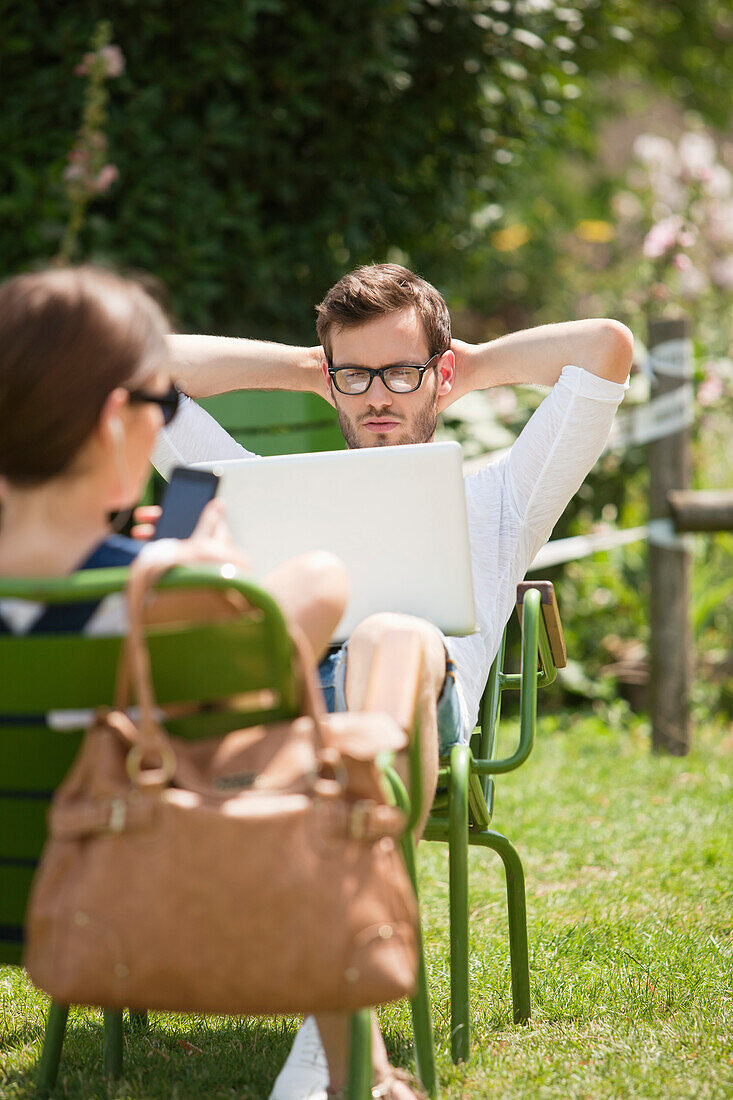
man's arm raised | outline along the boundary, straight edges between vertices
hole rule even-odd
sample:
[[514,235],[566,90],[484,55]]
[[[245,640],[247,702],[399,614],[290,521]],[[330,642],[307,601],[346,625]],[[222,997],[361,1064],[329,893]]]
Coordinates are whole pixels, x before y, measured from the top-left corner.
[[446,407],[468,392],[501,385],[530,384],[552,386],[557,381],[564,366],[571,364],[614,382],[624,383],[630,370],[633,351],[633,338],[629,329],[620,322],[609,319],[591,319],[544,325],[510,334],[483,344],[473,345],[454,339],[452,346],[456,361],[456,373],[452,391],[440,400],[440,408]]
[[168,345],[171,355],[173,376],[183,391],[194,398],[205,397],[240,389],[264,389],[314,392],[327,399],[321,365],[323,352],[320,347],[308,348],[242,338],[201,335],[173,335],[168,336]]

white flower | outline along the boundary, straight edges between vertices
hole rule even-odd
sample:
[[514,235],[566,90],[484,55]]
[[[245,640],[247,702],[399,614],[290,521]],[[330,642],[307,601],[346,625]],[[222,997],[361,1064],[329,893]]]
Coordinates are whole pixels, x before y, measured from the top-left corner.
[[683,170],[686,174],[694,179],[708,178],[717,158],[715,144],[708,134],[701,132],[688,132],[681,137],[678,146],[679,159]]
[[636,221],[641,218],[643,211],[643,206],[638,197],[629,191],[621,191],[614,195],[612,199],[612,209],[615,216],[622,221]]
[[634,141],[634,155],[646,165],[662,167],[669,172],[674,172],[678,165],[676,152],[673,143],[667,139],[654,134],[642,134]]
[[714,261],[711,266],[710,270],[711,278],[714,284],[720,288],[727,291],[733,290],[733,253]]
[[683,210],[688,195],[686,189],[676,178],[662,172],[650,172],[650,183],[655,197],[671,211]]
[[103,47],[99,52],[99,56],[104,60],[106,69],[106,75],[109,77],[116,77],[121,75],[125,68],[125,58],[119,46],[113,44]]
[[728,244],[733,244],[733,200],[710,202],[708,209],[708,219],[706,236],[713,245]]
[[511,417],[516,413],[517,405],[517,397],[513,388],[505,387],[500,387],[490,391],[490,399],[495,411],[499,417],[503,419]]
[[711,168],[709,179],[707,180],[705,189],[710,196],[716,199],[725,199],[729,197],[733,191],[733,176],[727,167],[720,164],[716,164]]
[[682,297],[690,299],[696,299],[707,287],[708,283],[704,275],[696,267],[692,266],[680,272],[679,279],[679,289]]

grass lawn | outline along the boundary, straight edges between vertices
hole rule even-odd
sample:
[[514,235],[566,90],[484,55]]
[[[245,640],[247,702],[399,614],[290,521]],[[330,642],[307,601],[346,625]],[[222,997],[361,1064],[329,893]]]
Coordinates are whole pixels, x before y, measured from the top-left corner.
[[[448,1056],[449,1010],[446,848],[440,844],[421,846],[422,899],[442,1095],[445,1100],[476,1098],[733,1098],[731,1030],[731,732],[720,727],[696,731],[697,748],[684,760],[650,757],[645,726],[619,706],[599,716],[564,711],[542,719],[536,752],[522,770],[499,781],[494,826],[515,841],[526,866],[534,1018],[528,1027],[512,1025],[508,951],[500,862],[492,853],[472,852],[472,1054],[467,1064],[454,1068]],[[73,1011],[55,1096],[62,1098],[234,1098],[265,1100],[297,1026],[294,1020],[232,1020],[154,1014],[149,1032],[126,1044],[124,1080],[109,1085],[101,1073],[101,1017],[96,1012]],[[40,1052],[46,1003],[17,969],[0,967],[0,1097],[4,1100],[33,1096],[33,1071]],[[393,1060],[411,1066],[409,1013],[403,1004],[382,1011],[382,1021]]]

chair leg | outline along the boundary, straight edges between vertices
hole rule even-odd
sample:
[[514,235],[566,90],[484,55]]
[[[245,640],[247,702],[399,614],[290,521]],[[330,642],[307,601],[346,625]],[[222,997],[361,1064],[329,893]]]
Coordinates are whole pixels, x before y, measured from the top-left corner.
[[346,1094],[347,1100],[370,1100],[372,1083],[371,1020],[371,1010],[363,1009],[352,1014],[351,1023],[351,1033],[348,1082]]
[[[429,1096],[434,1097],[437,1093],[437,1075],[435,1063],[432,1021],[429,997],[421,925],[418,921],[418,961],[416,991],[411,1001],[411,1008],[417,1072],[419,1079]],[[416,861],[415,840],[413,831],[408,829],[402,837],[401,844],[404,859],[416,897],[419,903]],[[409,799],[404,785],[393,769],[388,769],[387,776],[396,803],[405,813],[409,812]]]
[[[437,1076],[435,1064],[432,1022],[421,926],[418,922],[418,960],[416,991],[411,1003],[417,1074],[426,1092],[433,1098],[437,1092]],[[403,836],[402,843],[403,852],[408,871],[417,898],[417,879],[414,835],[409,831]]]
[[69,1006],[52,1003],[47,1020],[43,1047],[37,1073],[37,1090],[41,1096],[46,1096],[53,1088],[56,1081],[67,1023]]
[[525,880],[521,861],[516,849],[503,835],[490,830],[472,832],[470,837],[471,843],[490,848],[498,853],[504,865],[506,880],[510,946],[513,1010],[514,1023],[527,1023],[531,1015],[531,1004],[526,910]]
[[469,1015],[468,932],[468,795],[471,755],[469,745],[456,745],[452,748],[450,761],[449,846],[450,935],[451,987],[451,1052],[454,1063],[468,1059],[470,1044]]
[[147,1031],[148,1027],[148,1015],[147,1011],[137,1011],[129,1010],[129,1020],[132,1032],[143,1033]]
[[122,1012],[104,1010],[103,1066],[106,1073],[113,1078],[119,1078],[122,1072],[123,1048]]

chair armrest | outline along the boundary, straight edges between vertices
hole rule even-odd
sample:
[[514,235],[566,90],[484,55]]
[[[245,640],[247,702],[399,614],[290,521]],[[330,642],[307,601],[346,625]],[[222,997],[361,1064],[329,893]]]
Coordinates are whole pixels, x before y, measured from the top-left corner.
[[548,581],[524,581],[517,585],[517,612],[521,627],[523,604],[525,593],[532,588],[539,590],[540,594],[542,617],[550,647],[551,655],[556,668],[562,668],[566,666],[567,660],[565,641],[553,584]]

